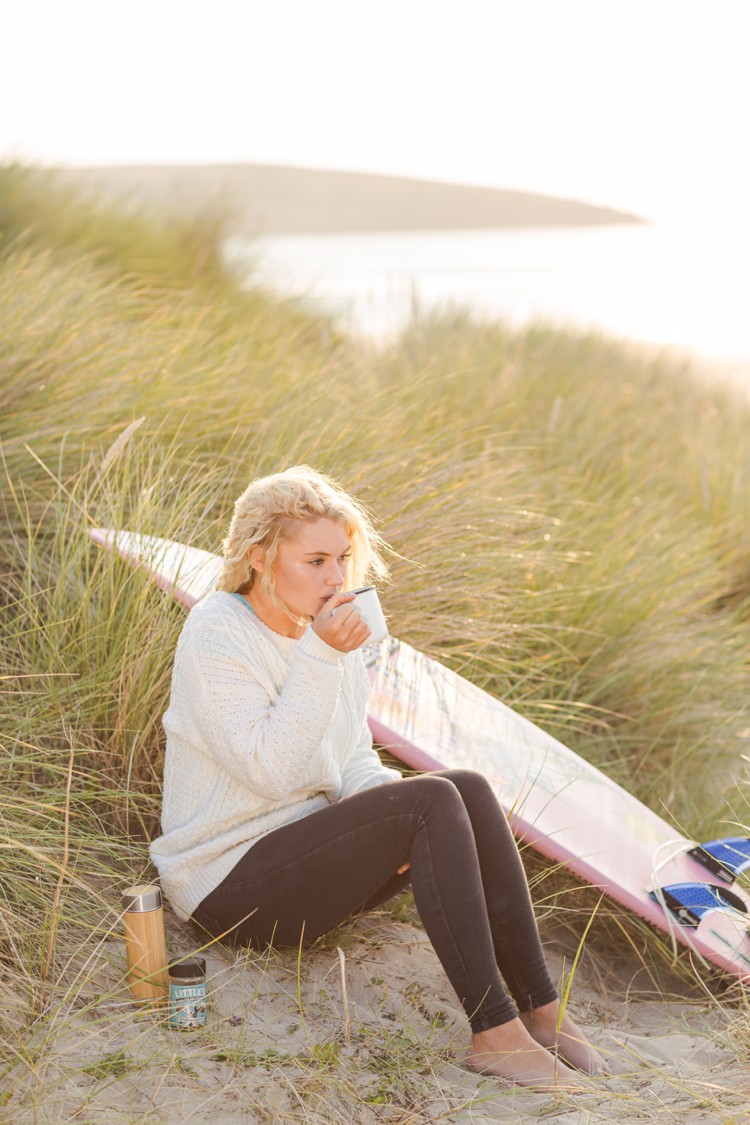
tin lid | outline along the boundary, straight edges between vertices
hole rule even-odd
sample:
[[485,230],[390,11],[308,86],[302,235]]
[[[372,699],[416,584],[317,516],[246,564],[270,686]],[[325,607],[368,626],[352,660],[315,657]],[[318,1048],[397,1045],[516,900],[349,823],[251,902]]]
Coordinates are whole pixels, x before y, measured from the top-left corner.
[[160,888],[156,885],[150,885],[138,885],[128,888],[122,895],[122,905],[124,910],[130,912],[148,912],[162,908],[162,898]]
[[198,977],[204,977],[206,972],[206,962],[204,958],[197,957],[195,958],[187,958],[178,962],[174,963],[169,966],[169,976],[179,979],[188,979]]

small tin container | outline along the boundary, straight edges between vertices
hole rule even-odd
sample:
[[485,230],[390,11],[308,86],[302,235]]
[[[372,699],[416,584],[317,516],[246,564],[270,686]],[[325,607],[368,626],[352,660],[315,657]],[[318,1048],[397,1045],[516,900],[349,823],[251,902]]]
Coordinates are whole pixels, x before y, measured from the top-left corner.
[[206,963],[204,958],[197,957],[184,959],[169,966],[169,1025],[174,1029],[183,1031],[200,1029],[206,1025],[207,994],[206,979]]

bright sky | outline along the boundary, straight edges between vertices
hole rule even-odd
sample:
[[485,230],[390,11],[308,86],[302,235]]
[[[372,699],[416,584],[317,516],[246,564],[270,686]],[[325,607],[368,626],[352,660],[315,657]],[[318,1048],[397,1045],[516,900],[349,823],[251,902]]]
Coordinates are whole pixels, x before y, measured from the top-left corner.
[[524,189],[613,205],[653,217],[698,215],[707,223],[712,210],[746,216],[750,191],[747,128],[750,88],[747,54],[750,6],[743,0],[399,0],[2,0],[0,10],[0,157],[50,163],[266,162],[380,172]]

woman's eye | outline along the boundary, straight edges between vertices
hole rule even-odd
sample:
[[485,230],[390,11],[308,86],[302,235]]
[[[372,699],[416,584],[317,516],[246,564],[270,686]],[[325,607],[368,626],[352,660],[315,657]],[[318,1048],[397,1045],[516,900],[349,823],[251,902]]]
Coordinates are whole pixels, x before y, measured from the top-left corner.
[[311,565],[315,566],[319,566],[322,564],[323,560],[319,558],[311,560]]

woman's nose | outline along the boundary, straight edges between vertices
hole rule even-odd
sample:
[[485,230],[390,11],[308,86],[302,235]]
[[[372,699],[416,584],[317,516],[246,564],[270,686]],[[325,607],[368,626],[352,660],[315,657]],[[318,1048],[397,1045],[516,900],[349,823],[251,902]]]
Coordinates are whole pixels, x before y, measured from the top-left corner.
[[339,586],[343,585],[345,574],[345,570],[343,566],[337,562],[335,562],[330,569],[328,575],[328,584],[335,586]]

